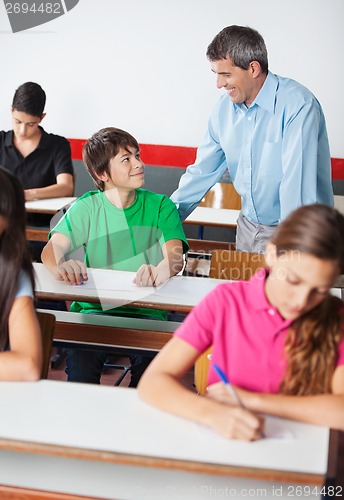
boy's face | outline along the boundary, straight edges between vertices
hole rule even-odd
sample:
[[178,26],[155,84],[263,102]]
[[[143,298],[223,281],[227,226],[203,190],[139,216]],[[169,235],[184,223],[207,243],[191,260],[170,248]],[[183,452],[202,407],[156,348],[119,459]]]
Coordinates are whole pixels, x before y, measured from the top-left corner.
[[105,183],[105,190],[116,187],[117,189],[134,190],[143,186],[144,184],[144,165],[140,158],[140,152],[135,148],[129,146],[127,150],[120,147],[118,154],[110,160],[109,169],[109,175],[105,174],[106,179],[102,179]]
[[41,117],[33,116],[23,112],[18,111],[13,108],[12,111],[12,127],[16,138],[21,140],[32,139],[40,134],[38,127],[45,115],[44,113]]

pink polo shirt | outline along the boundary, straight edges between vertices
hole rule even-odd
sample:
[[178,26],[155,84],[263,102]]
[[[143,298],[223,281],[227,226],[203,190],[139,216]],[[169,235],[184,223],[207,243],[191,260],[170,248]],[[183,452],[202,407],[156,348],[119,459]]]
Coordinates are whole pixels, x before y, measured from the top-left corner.
[[[268,301],[266,297],[264,287],[267,274],[265,270],[259,270],[250,281],[237,281],[219,285],[202,300],[187,317],[175,333],[175,336],[185,341],[201,352],[213,345],[211,362],[216,364],[223,369],[233,384],[245,389],[256,392],[277,393],[285,371],[284,342],[291,321],[283,319],[277,310]],[[220,380],[211,368],[208,375],[208,386]],[[338,365],[344,364],[344,339],[340,343]]]

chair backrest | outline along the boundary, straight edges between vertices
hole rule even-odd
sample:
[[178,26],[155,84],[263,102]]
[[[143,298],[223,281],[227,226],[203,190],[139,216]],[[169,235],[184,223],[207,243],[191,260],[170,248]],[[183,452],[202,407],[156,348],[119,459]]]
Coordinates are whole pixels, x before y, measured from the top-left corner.
[[37,317],[40,325],[42,338],[43,355],[43,359],[41,375],[41,379],[46,379],[48,375],[52,349],[52,345],[54,336],[55,324],[56,320],[53,314],[41,312],[37,312]]
[[229,183],[216,183],[208,192],[205,196],[200,204],[200,206],[215,208],[219,208],[240,210],[242,202],[241,201],[241,197],[234,188],[233,184]]
[[209,277],[214,278],[232,280],[247,280],[251,278],[259,268],[263,268],[265,265],[265,261],[264,254],[259,254],[229,250],[223,250],[217,249],[212,253]]
[[[263,268],[265,264],[264,254],[258,254],[228,250],[215,250],[211,256],[210,272],[209,276],[213,278],[233,280],[247,280],[251,278],[259,268]],[[202,395],[206,394],[207,381],[210,362],[211,353],[212,347],[200,355],[195,364],[194,371],[194,381],[198,393]]]

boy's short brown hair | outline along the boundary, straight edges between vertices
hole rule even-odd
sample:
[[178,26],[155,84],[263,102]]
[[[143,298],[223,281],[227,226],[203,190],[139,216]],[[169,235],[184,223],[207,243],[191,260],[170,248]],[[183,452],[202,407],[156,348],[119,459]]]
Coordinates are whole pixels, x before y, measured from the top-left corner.
[[104,192],[104,183],[98,176],[105,172],[105,173],[109,174],[109,168],[110,160],[118,154],[120,147],[128,151],[129,146],[139,150],[139,145],[136,139],[126,131],[112,127],[108,127],[100,130],[94,134],[92,136],[86,143],[83,148],[83,160],[87,170],[91,176],[98,189]]

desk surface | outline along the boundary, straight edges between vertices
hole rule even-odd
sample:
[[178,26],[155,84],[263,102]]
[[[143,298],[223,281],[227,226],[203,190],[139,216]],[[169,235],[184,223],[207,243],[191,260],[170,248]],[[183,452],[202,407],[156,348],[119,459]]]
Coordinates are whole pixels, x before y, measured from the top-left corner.
[[205,278],[178,276],[173,277],[165,284],[157,289],[150,287],[138,287],[131,282],[136,273],[99,269],[89,269],[89,282],[79,286],[74,286],[61,281],[55,280],[51,273],[41,263],[33,263],[36,276],[36,294],[38,298],[56,300],[73,300],[102,303],[104,309],[113,307],[130,304],[140,307],[163,309],[184,312],[188,312],[209,292],[216,286],[224,282],[224,280]]
[[72,203],[78,198],[75,197],[60,197],[56,198],[52,198],[36,200],[32,201],[26,201],[25,206],[27,212],[37,213],[54,214],[60,210],[66,207]]
[[222,227],[237,228],[237,221],[240,211],[241,210],[227,209],[204,207],[199,206],[185,219],[184,223],[189,224],[195,224]]
[[[83,301],[94,303],[101,303],[104,311],[111,308],[130,304],[137,307],[151,308],[182,312],[188,312],[216,286],[226,281],[221,279],[180,276],[173,277],[162,286],[156,289],[152,287],[138,287],[132,283],[135,273],[102,269],[88,269],[89,281],[79,286],[73,286],[62,281],[55,280],[51,273],[41,263],[34,263],[34,269],[36,277],[36,295],[39,299]],[[335,288],[330,291],[341,299],[341,288]]]
[[[0,416],[0,448],[27,452],[97,460],[133,465],[188,470],[229,475],[238,475],[250,478],[267,477],[268,471],[272,471],[273,479],[297,482],[303,474],[309,482],[322,480],[327,470],[329,432],[327,428],[268,417],[266,430],[269,437],[252,443],[228,440],[219,436],[209,429],[153,408],[139,399],[137,391],[133,389],[51,381],[35,382],[0,382],[1,411]],[[275,435],[282,430],[289,432],[289,437],[280,440]]]

